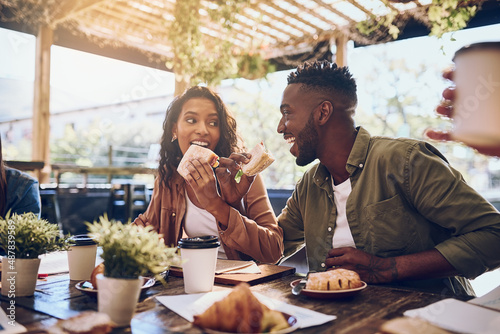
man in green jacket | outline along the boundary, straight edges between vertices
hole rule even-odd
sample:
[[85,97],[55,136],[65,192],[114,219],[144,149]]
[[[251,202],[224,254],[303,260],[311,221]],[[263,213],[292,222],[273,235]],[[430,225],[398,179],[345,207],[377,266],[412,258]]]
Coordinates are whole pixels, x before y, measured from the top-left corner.
[[363,127],[355,127],[353,117],[357,103],[356,84],[347,68],[326,61],[303,64],[290,74],[280,108],[282,116],[277,130],[291,146],[290,151],[295,157],[297,165],[304,166],[318,158],[319,162],[311,167],[297,184],[278,220],[284,232],[285,258],[291,256],[305,245],[309,270],[320,271],[338,267],[356,271],[366,283],[403,285],[437,293],[457,295],[475,295],[466,278],[472,278],[500,266],[500,213],[465,182],[459,172],[452,168],[444,156],[430,144],[419,140],[372,137]]

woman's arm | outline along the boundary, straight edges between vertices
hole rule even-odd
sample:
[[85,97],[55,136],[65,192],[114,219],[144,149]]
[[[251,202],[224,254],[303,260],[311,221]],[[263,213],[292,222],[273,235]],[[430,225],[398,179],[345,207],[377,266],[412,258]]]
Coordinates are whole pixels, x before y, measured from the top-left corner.
[[253,183],[244,199],[245,209],[247,214],[243,215],[234,208],[230,209],[227,225],[219,223],[220,233],[221,239],[225,245],[231,248],[250,256],[255,260],[266,263],[275,263],[279,261],[283,254],[283,233],[281,228],[277,225],[277,220],[268,197],[266,188],[261,176],[257,175]]

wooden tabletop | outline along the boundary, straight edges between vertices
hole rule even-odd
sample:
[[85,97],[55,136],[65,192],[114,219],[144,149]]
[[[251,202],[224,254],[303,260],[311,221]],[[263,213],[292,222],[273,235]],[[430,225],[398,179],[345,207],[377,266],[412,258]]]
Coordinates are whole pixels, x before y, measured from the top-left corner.
[[[251,286],[251,290],[281,301],[326,314],[336,315],[337,319],[319,326],[297,330],[296,333],[318,333],[361,334],[376,333],[379,326],[385,321],[402,315],[404,311],[425,306],[450,296],[420,292],[402,289],[371,285],[356,295],[345,299],[326,300],[292,295],[290,283],[299,278],[294,275],[289,275]],[[39,281],[34,297],[16,298],[16,321],[22,324],[30,331],[36,332],[48,328],[60,319],[66,319],[84,310],[97,310],[97,304],[95,299],[84,294],[75,288],[76,281],[70,281],[67,274],[50,276],[46,281]],[[192,327],[190,323],[157,301],[155,296],[184,294],[183,280],[179,277],[169,276],[167,286],[157,285],[144,292],[141,296],[130,328],[114,329],[112,333],[137,333],[151,334],[169,332],[202,333],[198,328]],[[6,312],[9,300],[4,296],[0,296],[1,306]],[[230,288],[231,285],[216,284],[213,291]]]

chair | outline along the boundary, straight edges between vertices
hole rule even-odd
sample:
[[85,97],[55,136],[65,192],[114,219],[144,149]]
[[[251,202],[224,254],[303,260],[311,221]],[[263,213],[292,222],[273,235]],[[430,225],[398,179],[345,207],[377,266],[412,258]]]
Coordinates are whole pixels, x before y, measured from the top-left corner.
[[129,202],[128,215],[131,220],[134,220],[139,214],[144,212],[147,208],[149,204],[150,199],[150,195],[147,188],[145,184],[130,184],[129,193]]
[[60,212],[58,200],[57,191],[53,189],[40,189],[41,207],[41,218],[45,219],[51,223],[58,225],[62,231],[62,228]]
[[145,184],[130,184],[114,184],[111,189],[111,193],[108,212],[109,218],[125,222],[127,222],[129,219],[133,221],[140,213],[144,212],[149,204],[150,198],[150,193]]

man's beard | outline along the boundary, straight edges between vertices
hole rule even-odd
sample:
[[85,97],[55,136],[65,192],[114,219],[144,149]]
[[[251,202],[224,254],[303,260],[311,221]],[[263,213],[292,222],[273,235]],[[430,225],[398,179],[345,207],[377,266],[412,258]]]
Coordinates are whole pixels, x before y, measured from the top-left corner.
[[299,166],[304,166],[312,162],[317,158],[316,149],[318,141],[318,136],[317,132],[314,127],[313,120],[313,114],[311,113],[307,123],[302,130],[301,130],[296,138],[296,142],[298,147],[298,155],[295,163]]

